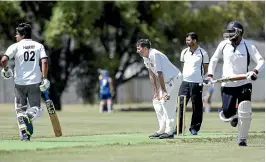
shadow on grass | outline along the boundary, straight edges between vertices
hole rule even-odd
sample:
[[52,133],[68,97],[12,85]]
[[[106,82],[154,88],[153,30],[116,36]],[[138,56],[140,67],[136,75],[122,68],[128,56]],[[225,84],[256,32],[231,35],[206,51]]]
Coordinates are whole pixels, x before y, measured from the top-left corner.
[[[128,107],[130,108],[121,108],[115,111],[130,112],[147,112],[154,111],[154,108],[152,107],[146,107],[132,108]],[[252,108],[252,111],[255,112],[265,112],[265,109],[261,107],[262,108]],[[210,111],[213,112],[219,112],[217,111],[221,108],[219,107],[212,107]],[[192,111],[191,107],[187,107],[187,110],[185,111],[190,112]]]
[[[87,139],[79,140],[74,140],[76,139],[70,140],[53,140],[37,141],[35,142],[48,143],[86,143],[92,145],[90,146],[97,145],[128,145],[135,144],[133,145],[140,144],[152,144],[156,143],[158,144],[162,143],[166,144],[185,143],[213,143],[226,142],[235,141],[236,139],[236,137],[232,135],[229,136],[219,136],[211,137],[209,136],[193,137],[188,136],[184,137],[176,137],[172,139],[153,139],[148,141],[146,140],[141,141],[136,141],[129,139],[127,142],[125,138],[124,140],[126,141],[120,141],[117,139],[115,139],[119,141],[109,141],[101,143],[100,140]],[[262,134],[258,135],[251,135],[249,136],[249,140],[253,140],[262,139],[262,141],[260,142],[264,143],[263,139],[264,139],[265,136]],[[265,145],[261,146],[264,147],[264,146]]]

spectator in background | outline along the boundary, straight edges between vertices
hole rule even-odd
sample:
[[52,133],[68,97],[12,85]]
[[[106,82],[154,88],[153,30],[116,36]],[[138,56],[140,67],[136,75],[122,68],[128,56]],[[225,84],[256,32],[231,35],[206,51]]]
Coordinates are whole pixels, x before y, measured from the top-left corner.
[[209,88],[205,91],[203,98],[203,102],[205,113],[209,113],[211,108],[211,99],[214,91],[214,87],[212,85],[211,87],[207,87]]
[[113,111],[112,106],[112,98],[114,90],[112,78],[109,75],[109,71],[105,69],[106,70],[100,70],[99,80],[100,88],[100,104],[99,111],[100,113],[104,112],[104,108],[107,104],[107,112],[110,113]]

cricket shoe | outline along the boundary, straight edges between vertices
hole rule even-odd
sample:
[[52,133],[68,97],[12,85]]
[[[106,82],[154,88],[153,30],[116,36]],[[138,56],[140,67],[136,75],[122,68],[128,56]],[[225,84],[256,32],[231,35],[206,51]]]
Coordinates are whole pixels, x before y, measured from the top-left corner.
[[21,141],[30,141],[30,136],[29,133],[28,135],[24,129],[22,132]]
[[170,134],[164,133],[160,135],[159,138],[160,139],[170,139],[174,138],[174,134]]
[[238,145],[241,146],[247,146],[246,140],[244,139],[242,139]]
[[176,135],[177,135],[177,126],[176,126],[174,131],[173,134]]
[[231,120],[230,123],[232,127],[236,127],[238,123],[238,118],[235,118]]
[[177,130],[175,129],[173,133],[175,135],[177,135]]
[[191,129],[191,131],[190,129],[191,135],[197,135],[198,133],[195,129]]
[[154,134],[149,136],[150,139],[157,139],[163,134],[157,133]]
[[25,132],[30,136],[33,134],[33,125],[30,119],[26,114],[24,117],[23,115],[23,119],[26,126]]

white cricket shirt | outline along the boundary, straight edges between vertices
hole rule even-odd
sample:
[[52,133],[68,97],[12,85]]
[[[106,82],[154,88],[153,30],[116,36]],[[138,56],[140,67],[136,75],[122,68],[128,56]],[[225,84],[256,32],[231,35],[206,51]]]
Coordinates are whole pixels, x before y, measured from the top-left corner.
[[177,76],[181,76],[181,73],[179,69],[171,63],[167,56],[161,52],[155,49],[151,48],[150,50],[149,48],[149,58],[143,57],[145,66],[149,69],[158,77],[158,71],[160,71],[163,73],[164,81],[167,82],[171,80],[173,78]]
[[209,62],[209,57],[207,53],[204,49],[199,46],[198,47],[194,52],[191,52],[191,51],[189,47],[185,49],[181,52],[180,61],[184,63],[183,70],[183,81],[190,82],[198,83],[202,83],[203,82],[204,70],[204,64],[208,64]]
[[[252,60],[257,64],[255,68],[258,72],[261,72],[264,67],[264,60],[263,58],[255,46],[251,42],[244,39],[242,39],[239,45],[235,48],[231,45],[231,41],[227,40],[223,40],[218,46],[215,52],[210,61],[210,63],[208,69],[208,74],[209,74],[213,75],[219,58],[223,58],[223,62],[222,77],[228,77],[233,76],[237,74],[246,74],[251,69],[248,69],[247,62],[247,50],[248,50],[250,57],[250,61],[253,61]],[[252,82],[248,80],[242,80],[240,81],[222,83],[221,87],[222,86],[229,87],[235,87],[243,85]],[[246,50],[245,43],[247,47],[247,49]]]
[[14,79],[15,84],[22,85],[27,85],[40,83],[42,80],[42,75],[40,67],[40,59],[47,58],[44,47],[43,45],[31,39],[22,39],[22,40],[9,46],[5,54],[10,59],[15,58]]

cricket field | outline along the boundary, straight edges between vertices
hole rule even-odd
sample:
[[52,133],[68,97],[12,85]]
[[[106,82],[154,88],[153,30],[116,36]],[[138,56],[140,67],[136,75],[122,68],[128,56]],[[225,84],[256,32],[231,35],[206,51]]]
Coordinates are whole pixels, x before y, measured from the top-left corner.
[[[23,142],[19,140],[16,120],[13,105],[9,104],[0,104],[0,162],[61,162],[59,161],[68,162],[159,162],[163,161],[174,162],[265,162],[265,121],[264,104],[261,112],[253,112],[251,127],[248,143],[248,147],[240,147],[236,144],[237,128],[232,128],[229,123],[225,123],[219,120],[217,111],[204,115],[202,127],[198,136],[191,136],[187,130],[184,137],[177,136],[173,139],[164,140],[156,139],[151,140],[147,137],[151,134],[154,133],[157,127],[156,117],[154,111],[121,111],[122,108],[132,108],[132,110],[138,110],[138,105],[114,105],[116,110],[113,114],[102,114],[98,113],[98,106],[80,105],[63,105],[63,112],[57,112],[61,124],[63,135],[62,137],[55,137],[53,131],[49,117],[46,108],[41,119],[34,121],[34,135],[30,142]],[[186,117],[186,123],[188,129],[191,117],[191,112],[187,112]],[[146,105],[150,107],[153,105]]]

